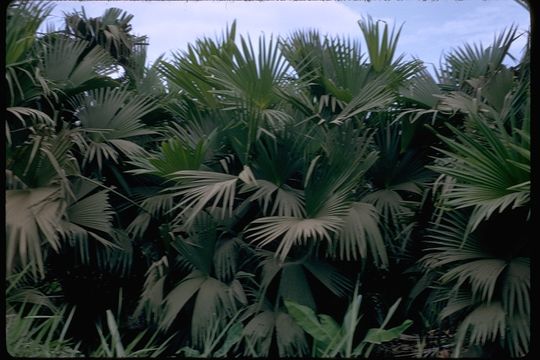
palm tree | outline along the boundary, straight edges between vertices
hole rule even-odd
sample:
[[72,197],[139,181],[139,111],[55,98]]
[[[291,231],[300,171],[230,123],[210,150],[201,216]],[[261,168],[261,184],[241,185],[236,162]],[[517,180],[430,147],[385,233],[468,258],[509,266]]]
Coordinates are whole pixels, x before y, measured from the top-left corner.
[[[363,200],[367,186],[366,174],[378,158],[373,133],[364,123],[370,111],[380,111],[397,95],[395,87],[408,76],[404,64],[388,64],[373,75],[369,63],[361,64],[359,49],[339,38],[320,44],[333,60],[332,83],[319,75],[328,84],[349,79],[342,73],[357,68],[366,79],[362,86],[344,87],[341,93],[331,87],[311,104],[309,83],[314,72],[303,73],[305,64],[297,64],[280,53],[292,54],[295,40],[259,40],[257,55],[250,39],[241,38],[238,46],[235,42],[235,23],[218,40],[203,38],[169,62],[162,62],[160,69],[170,88],[178,95],[164,106],[178,121],[163,129],[161,145],[141,155],[129,155],[135,168],[129,172],[150,180],[158,191],[140,203],[143,209],[129,227],[139,237],[157,230],[161,235],[161,253],[171,269],[177,266],[192,270],[187,272],[149,272],[140,307],[152,312],[161,303],[168,309],[161,321],[166,330],[185,309],[193,306],[191,324],[193,344],[197,345],[210,325],[208,313],[233,313],[238,305],[251,308],[244,316],[246,340],[258,353],[266,354],[270,351],[269,334],[276,333],[279,353],[284,356],[304,354],[302,331],[284,331],[283,324],[290,324],[283,301],[288,298],[313,308],[317,307],[312,287],[321,287],[341,298],[350,292],[350,280],[328,262],[335,260],[364,260],[385,268],[389,263],[376,207]],[[267,329],[261,333],[249,333],[256,323]],[[334,112],[324,121],[320,121],[324,111]],[[391,86],[384,85],[389,78],[395,79]],[[226,257],[218,255],[226,249]],[[174,285],[167,287],[168,278]],[[163,217],[161,222],[152,219]]]
[[[437,286],[428,293],[434,305],[422,306],[422,315],[441,311],[440,326],[457,325],[456,356],[468,345],[500,342],[514,357],[527,353],[529,344],[530,276],[529,238],[525,235],[509,244],[502,230],[530,226],[530,107],[528,51],[517,68],[507,68],[503,61],[516,34],[514,28],[496,38],[491,47],[465,46],[447,55],[434,79],[418,60],[408,62],[395,54],[400,32],[372,19],[363,19],[358,23],[367,45],[365,54],[356,40],[323,36],[314,30],[296,32],[287,37],[237,38],[235,21],[218,39],[202,38],[166,62],[160,59],[147,67],[144,37],[133,36],[128,13],[112,8],[99,17],[89,18],[83,12],[67,15],[65,29],[37,36],[36,30],[52,8],[48,5],[17,2],[8,8],[6,75],[9,91],[6,127],[6,203],[7,267],[11,307],[28,300],[55,309],[61,301],[46,298],[56,292],[52,272],[74,271],[59,282],[65,301],[69,303],[69,278],[92,289],[70,265],[85,265],[91,273],[132,279],[132,302],[112,315],[111,306],[122,302],[115,299],[75,312],[75,323],[81,313],[100,312],[111,333],[108,339],[97,326],[98,351],[86,340],[82,346],[85,354],[132,354],[123,344],[141,341],[147,335],[129,336],[130,330],[146,327],[154,333],[150,340],[176,338],[167,346],[170,353],[198,356],[302,356],[311,354],[366,354],[376,344],[399,335],[408,325],[385,330],[384,305],[403,317],[407,310],[393,301],[405,291],[405,268],[424,271],[410,298],[429,285]],[[359,293],[383,292],[382,311],[368,301],[362,324],[372,328],[355,352],[352,339],[359,319]],[[328,350],[329,336],[312,331],[327,326],[340,344]],[[370,279],[380,275],[391,277],[377,288]],[[327,310],[320,297],[330,297],[336,306]],[[23,285],[13,279],[25,279],[30,271],[34,277]],[[345,316],[342,331],[333,319]],[[352,279],[361,280],[353,294]]]
[[[84,265],[103,276],[128,276],[132,265],[133,245],[123,227],[124,220],[119,215],[119,198],[132,206],[137,204],[112,187],[129,188],[114,163],[126,154],[143,150],[138,143],[142,136],[153,133],[143,123],[155,108],[156,100],[121,87],[122,83],[111,77],[119,65],[105,48],[61,31],[39,35],[35,32],[53,7],[46,3],[15,2],[8,8],[7,41],[9,52],[6,65],[6,74],[9,91],[6,125],[6,217],[6,269],[8,274],[16,274],[28,266],[37,282],[49,282],[49,291],[56,293],[59,284],[66,301],[80,301],[70,298],[72,284],[90,288],[84,281],[72,282],[72,279],[81,279],[85,276],[72,269]],[[78,321],[91,312],[81,304],[75,316]],[[102,172],[102,167],[118,176]]]
[[[65,101],[66,92],[73,91],[83,84],[102,77],[93,68],[95,64],[108,65],[100,51],[91,52],[77,64],[68,60],[77,59],[84,44],[76,43],[68,47],[65,39],[60,38],[54,44],[34,38],[20,52],[20,56],[29,56],[27,61],[8,64],[7,77],[11,95],[6,124],[7,149],[6,168],[7,181],[6,204],[9,215],[6,220],[7,240],[7,272],[11,272],[15,264],[31,262],[35,275],[37,270],[44,276],[44,259],[46,252],[41,243],[44,239],[52,250],[58,251],[61,245],[61,239],[77,239],[85,241],[88,234],[109,247],[112,242],[103,238],[103,232],[107,232],[111,225],[111,214],[106,191],[95,192],[97,186],[80,183],[80,167],[74,156],[76,147],[84,152],[86,142],[80,130],[71,128],[65,123],[58,110],[49,111],[51,105]],[[8,47],[13,48],[18,34],[25,30],[30,40],[39,24],[50,7],[40,4],[17,3],[10,7]],[[61,52],[64,56],[62,67],[58,67],[58,56]],[[28,19],[28,27],[24,28],[15,24]],[[25,67],[32,69],[33,65],[36,70],[33,75]],[[21,86],[22,81],[30,86]],[[18,122],[19,127],[12,126]]]
[[[466,46],[447,56],[447,66],[443,72],[443,80],[454,87],[452,91],[441,93],[435,109],[440,112],[461,113],[464,120],[458,124],[446,123],[451,135],[440,135],[439,157],[431,168],[441,174],[436,184],[440,220],[436,220],[430,232],[428,253],[423,260],[427,270],[436,272],[440,289],[437,296],[444,306],[439,317],[459,319],[455,355],[459,356],[463,344],[500,343],[513,356],[522,356],[528,352],[530,333],[530,264],[528,231],[517,237],[508,233],[509,229],[527,229],[530,223],[530,82],[527,70],[517,73],[503,65],[502,61],[515,37],[515,28],[496,38],[489,48]],[[520,69],[527,69],[529,65],[527,52],[519,66]]]

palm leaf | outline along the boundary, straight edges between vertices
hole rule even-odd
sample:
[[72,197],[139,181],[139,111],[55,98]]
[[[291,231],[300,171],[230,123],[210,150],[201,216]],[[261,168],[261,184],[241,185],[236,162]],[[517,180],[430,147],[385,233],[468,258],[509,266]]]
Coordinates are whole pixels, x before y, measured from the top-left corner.
[[[430,253],[421,260],[431,269],[439,270],[441,285],[445,286],[440,292],[442,301],[446,302],[446,306],[440,313],[440,318],[446,318],[452,315],[461,317],[465,314],[458,331],[456,349],[456,354],[460,353],[462,346],[467,343],[485,344],[486,342],[504,338],[507,347],[514,354],[523,353],[523,349],[528,348],[529,331],[527,321],[530,310],[530,266],[528,258],[516,257],[510,259],[495,257],[488,252],[475,231],[468,234],[467,224],[468,218],[462,213],[446,214],[443,221],[429,231],[432,245]],[[506,323],[515,322],[517,328],[515,333]],[[471,332],[470,338],[467,342],[468,328]]]
[[154,132],[146,128],[141,118],[153,110],[155,106],[155,100],[140,96],[134,96],[126,90],[118,88],[106,88],[89,91],[82,95],[78,95],[72,98],[71,103],[76,110],[75,115],[80,119],[82,127],[88,135],[90,141],[89,146],[84,158],[85,163],[89,162],[96,158],[100,169],[104,158],[117,162],[118,150],[128,155],[141,154],[143,149],[132,141],[133,137],[144,135],[153,134]]
[[266,310],[254,316],[246,325],[243,331],[243,335],[245,339],[246,345],[244,352],[244,355],[253,356],[266,356],[269,352],[273,334],[275,323],[275,313],[272,311]]
[[183,170],[171,174],[174,180],[178,181],[179,185],[168,189],[174,193],[174,196],[183,196],[182,200],[171,209],[174,210],[180,207],[182,209],[177,218],[178,218],[188,211],[192,214],[186,219],[186,223],[191,223],[195,217],[199,213],[213,201],[210,208],[212,212],[220,203],[222,209],[221,216],[223,218],[232,214],[234,205],[238,177],[228,174],[206,171],[195,171]]
[[82,40],[75,40],[65,37],[56,37],[53,42],[46,44],[42,58],[41,68],[46,78],[52,81],[63,90],[72,90],[95,78],[112,74],[115,70],[113,66],[113,60],[106,51],[98,47],[94,47],[81,58],[86,51],[90,44],[86,41]]
[[463,87],[466,80],[473,78],[479,78],[500,69],[506,56],[509,54],[509,48],[516,38],[516,34],[517,28],[511,27],[497,36],[495,36],[493,41],[489,47],[484,48],[482,44],[475,44],[473,45],[467,44],[454,50],[445,56],[445,65],[442,69],[439,79],[441,83],[452,85],[459,87]]
[[107,190],[104,190],[83,198],[79,198],[71,205],[67,209],[67,216],[69,221],[80,226],[90,229],[108,233],[112,230],[111,224],[113,212],[109,202],[109,198]]
[[509,262],[504,275],[505,279],[502,291],[502,303],[507,313],[516,316],[520,314],[527,316],[530,312],[530,258],[518,257]]
[[201,139],[193,148],[186,146],[184,142],[177,138],[170,138],[162,143],[159,152],[145,153],[141,155],[132,157],[131,163],[137,167],[137,168],[128,172],[138,175],[143,174],[150,174],[159,176],[166,179],[170,178],[172,173],[184,170],[199,170],[209,150],[209,139]]
[[6,270],[9,275],[18,258],[24,264],[31,262],[34,276],[38,275],[36,269],[44,276],[44,252],[42,248],[42,235],[55,251],[59,250],[60,244],[58,230],[60,226],[59,222],[64,213],[66,205],[60,196],[60,187],[45,187],[25,190],[6,190]]
[[181,281],[164,299],[165,310],[160,326],[165,329],[170,327],[170,326],[177,316],[178,314],[185,305],[195,294],[200,288],[202,284],[206,279],[204,275],[198,271],[194,271]]
[[[8,107],[6,110],[13,115],[19,120],[23,127],[27,127],[32,126],[26,123],[25,118],[32,120],[31,124],[34,125],[41,123],[50,126],[54,125],[54,121],[45,113],[36,109],[31,108],[27,107]],[[10,135],[11,130],[7,121],[6,122],[6,136],[9,144],[11,142]]]
[[367,203],[356,202],[352,204],[341,228],[337,235],[337,239],[334,244],[334,248],[329,251],[334,257],[337,253],[337,248],[339,248],[339,258],[348,260],[361,258],[366,259],[369,251],[376,264],[380,263],[384,266],[388,266],[388,261],[384,242],[378,226],[378,222],[379,218],[375,207]]
[[511,356],[516,357],[522,357],[526,356],[529,352],[530,342],[530,316],[527,314],[521,314],[512,316],[507,319],[508,333],[506,337],[506,342],[507,346],[510,351]]
[[314,259],[308,259],[303,262],[303,266],[319,281],[328,289],[337,296],[342,297],[350,292],[352,286],[350,280],[344,275],[327,263]]
[[504,336],[506,326],[506,316],[501,304],[497,301],[492,303],[479,306],[468,315],[459,326],[456,338],[456,347],[453,354],[455,356],[459,356],[462,347],[466,340],[466,335],[470,329],[468,343],[475,344],[484,344],[488,341],[495,341],[498,336]]
[[332,235],[337,232],[342,222],[341,218],[334,216],[322,216],[318,218],[300,218],[280,216],[274,216],[272,217],[265,217],[257,219],[252,222],[248,231],[248,237],[251,238],[251,242],[258,242],[258,246],[261,247],[279,239],[280,241],[275,253],[283,262],[294,245],[306,244],[310,241],[325,241],[332,242]]
[[303,200],[303,196],[301,191],[293,188],[285,184],[281,186],[279,186],[267,180],[258,179],[255,185],[250,187],[249,189],[255,188],[257,190],[247,199],[253,201],[257,200],[261,203],[263,214],[268,215],[286,216],[299,217],[304,216]]
[[381,36],[380,31],[379,22],[384,22],[380,20],[375,22],[369,16],[367,19],[363,19],[358,22],[364,36],[367,46],[370,59],[371,65],[376,72],[381,72],[387,68],[392,62],[394,56],[401,31],[401,26],[395,34],[395,27],[390,34],[388,31],[388,26],[385,22],[382,34]]
[[469,261],[465,263],[454,267],[448,270],[440,279],[441,283],[457,280],[456,287],[460,286],[464,283],[470,283],[473,289],[473,296],[478,295],[481,299],[487,303],[491,301],[494,293],[496,284],[507,265],[506,261],[499,259],[479,259],[481,260]]
[[[224,102],[232,105],[249,103],[254,105],[259,111],[272,110],[272,106],[278,101],[278,87],[285,78],[289,65],[281,55],[278,48],[278,44],[271,39],[267,42],[264,36],[259,38],[258,49],[258,54],[255,53],[251,40],[240,37],[240,46],[234,49],[232,62],[218,57],[214,58],[209,69],[211,74],[222,90],[217,90],[213,92],[224,97]],[[271,115],[267,111],[266,116]]]
[[411,80],[406,83],[404,87],[400,89],[400,94],[406,98],[409,99],[430,109],[435,109],[439,101],[438,95],[442,95],[442,91],[426,68],[423,70],[417,73]]
[[204,333],[206,328],[210,325],[212,320],[220,313],[224,313],[231,318],[236,311],[235,299],[229,294],[229,286],[209,276],[201,285],[195,300],[195,304],[193,309],[193,313],[191,329],[192,339],[196,344],[201,344],[204,340]]
[[163,256],[160,260],[152,263],[146,272],[146,276],[142,292],[136,309],[133,315],[137,316],[142,313],[145,313],[147,322],[155,322],[157,323],[161,314],[161,307],[164,297],[164,284],[166,277],[166,271],[168,267],[167,257]]
[[193,44],[188,44],[187,51],[180,52],[173,54],[173,62],[168,62],[162,61],[160,65],[159,70],[167,80],[170,86],[174,86],[181,90],[189,99],[196,100],[192,105],[196,108],[200,106],[205,109],[214,109],[222,107],[218,98],[214,95],[213,90],[220,88],[210,75],[208,67],[216,57],[227,63],[232,61],[232,55],[236,48],[235,40],[236,34],[236,22],[233,22],[230,28],[227,28],[220,39],[215,39],[205,38],[199,39]]
[[215,255],[215,246],[218,234],[216,222],[211,216],[201,211],[194,219],[193,224],[189,229],[187,239],[177,238],[173,245],[192,268],[196,269],[207,275],[211,274],[213,267],[213,259]]
[[359,94],[352,98],[350,102],[337,115],[330,123],[339,125],[348,119],[352,118],[362,113],[365,113],[382,109],[393,101],[395,96],[392,91],[387,85],[387,79],[383,77],[371,81],[363,87]]
[[278,352],[280,357],[296,357],[303,356],[307,350],[307,343],[303,331],[293,320],[287,313],[279,312],[276,317],[275,321],[276,341],[277,339]]
[[80,134],[76,131],[66,130],[62,130],[58,134],[50,136],[40,134],[32,135],[29,140],[28,145],[20,147],[13,155],[8,166],[27,186],[34,187],[40,187],[49,185],[52,181],[61,179],[67,190],[69,188],[67,176],[79,174],[79,168],[75,159],[72,155],[73,144],[77,142],[80,138]]
[[46,2],[40,3],[15,2],[8,7],[6,22],[6,45],[5,52],[6,56],[5,60],[7,66],[12,65],[28,59],[26,56],[35,44],[37,31],[41,24],[49,16],[55,5]]
[[239,248],[242,244],[238,238],[232,238],[234,239],[221,240],[216,246],[213,259],[215,271],[216,275],[220,280],[225,281],[229,280],[233,278],[237,271],[237,265],[239,254]]
[[[524,169],[507,159],[519,159],[521,155],[515,154],[515,150],[507,145],[503,138],[488,127],[484,120],[474,116],[475,123],[481,133],[487,141],[487,146],[483,146],[475,142],[472,137],[454,128],[449,126],[457,136],[459,142],[445,137],[439,136],[451,148],[451,152],[441,149],[442,152],[455,160],[453,167],[447,167],[435,166],[431,168],[439,172],[452,176],[457,179],[457,183],[445,196],[449,199],[448,204],[459,208],[466,207],[474,207],[475,211],[470,222],[471,229],[475,229],[481,221],[488,218],[496,211],[501,212],[509,206],[513,208],[525,205],[529,202],[529,174]],[[519,162],[528,163],[527,159]],[[502,128],[498,131],[507,131]],[[523,186],[515,187],[522,184]]]
[[311,308],[316,308],[315,301],[310,287],[307,280],[304,270],[300,264],[285,264],[282,269],[279,285],[279,293],[282,298],[292,300],[299,304],[307,306]]

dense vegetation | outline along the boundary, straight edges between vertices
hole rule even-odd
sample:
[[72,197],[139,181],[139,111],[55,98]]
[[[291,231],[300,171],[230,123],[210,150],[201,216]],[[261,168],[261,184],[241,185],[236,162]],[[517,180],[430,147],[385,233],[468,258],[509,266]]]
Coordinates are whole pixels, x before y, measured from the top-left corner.
[[[433,77],[420,60],[406,61],[394,53],[401,33],[369,18],[358,22],[368,48],[361,49],[359,39],[331,38],[314,31],[298,31],[285,38],[237,38],[234,22],[218,39],[202,38],[169,60],[146,66],[146,38],[132,35],[131,16],[114,7],[95,19],[80,13],[66,14],[64,29],[36,32],[53,7],[48,3],[16,2],[8,7],[6,38],[6,259],[7,347],[11,355],[26,356],[259,356],[345,357],[395,355],[394,347],[409,339],[408,356],[485,355],[522,356],[528,352],[530,335],[530,139],[529,44],[515,67],[504,65],[511,44],[519,35],[514,27],[494,38],[491,46],[465,45],[446,54]],[[435,330],[440,335],[436,346],[429,340]]]

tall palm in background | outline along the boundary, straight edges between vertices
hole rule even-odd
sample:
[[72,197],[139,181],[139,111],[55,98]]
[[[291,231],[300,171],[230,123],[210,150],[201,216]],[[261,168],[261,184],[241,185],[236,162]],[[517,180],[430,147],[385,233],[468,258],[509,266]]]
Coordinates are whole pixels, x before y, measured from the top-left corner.
[[[500,342],[513,356],[528,352],[529,326],[528,238],[524,235],[510,252],[504,238],[491,242],[493,223],[526,227],[529,222],[530,156],[528,54],[514,70],[501,65],[516,34],[513,29],[497,38],[489,49],[466,46],[447,56],[435,81],[419,60],[408,61],[394,55],[400,32],[367,17],[358,23],[367,46],[365,54],[357,40],[325,37],[313,30],[294,33],[285,38],[237,38],[235,22],[217,39],[201,38],[168,60],[146,65],[145,37],[132,35],[131,16],[118,9],[109,9],[99,18],[88,18],[84,12],[67,15],[65,29],[36,36],[37,28],[50,12],[50,5],[21,3],[10,6],[8,15],[6,73],[9,95],[6,123],[7,270],[11,279],[30,270],[34,275],[28,286],[10,286],[12,304],[22,300],[46,303],[46,296],[57,292],[77,303],[72,277],[90,276],[86,291],[110,292],[109,299],[82,322],[106,321],[118,344],[116,354],[123,354],[122,342],[145,327],[167,341],[167,353],[199,355],[308,356],[313,334],[288,308],[307,309],[345,318],[351,342],[359,321],[345,309],[357,309],[358,292],[380,294],[379,298],[362,306],[367,316],[359,324],[385,327],[384,306],[394,315],[396,297],[408,295],[405,288],[376,284],[375,278],[397,283],[411,276],[431,280],[437,289],[424,291],[441,305],[444,322],[427,326],[458,326],[456,356],[464,345]],[[413,298],[424,289],[421,281],[397,317],[427,315],[441,307],[426,306]],[[406,326],[391,336],[378,330],[373,344],[393,340]],[[118,306],[120,337],[115,334],[116,324],[105,310]],[[328,297],[341,306],[326,308],[319,298]],[[92,354],[97,346],[86,339],[82,350]],[[328,315],[319,315],[321,325],[330,324]],[[114,299],[126,291],[126,305]],[[100,325],[96,337],[105,346]],[[354,280],[362,284],[352,295]],[[113,353],[106,347],[96,353]]]

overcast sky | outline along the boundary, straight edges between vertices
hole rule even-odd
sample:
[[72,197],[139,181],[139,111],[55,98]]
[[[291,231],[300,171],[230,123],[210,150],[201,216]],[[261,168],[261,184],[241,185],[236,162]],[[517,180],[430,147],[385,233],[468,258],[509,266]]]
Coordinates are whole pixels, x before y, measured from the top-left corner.
[[[496,34],[513,24],[518,25],[519,33],[527,30],[530,25],[529,13],[513,0],[426,0],[384,0],[359,1],[53,1],[56,5],[50,20],[57,23],[63,19],[63,13],[84,8],[89,17],[100,16],[108,7],[118,7],[134,15],[132,22],[134,34],[147,35],[149,39],[148,60],[152,61],[162,53],[169,54],[173,51],[186,49],[187,44],[204,35],[212,37],[221,33],[233,20],[237,19],[237,33],[248,34],[255,40],[259,34],[289,35],[293,30],[313,28],[324,34],[362,37],[357,21],[368,15],[399,26],[404,23],[397,52],[418,57],[428,63],[438,64],[443,50],[447,51],[466,42],[481,42],[488,45]],[[524,35],[515,44],[511,53],[519,56],[526,39]]]

